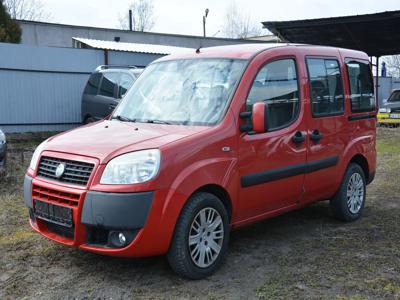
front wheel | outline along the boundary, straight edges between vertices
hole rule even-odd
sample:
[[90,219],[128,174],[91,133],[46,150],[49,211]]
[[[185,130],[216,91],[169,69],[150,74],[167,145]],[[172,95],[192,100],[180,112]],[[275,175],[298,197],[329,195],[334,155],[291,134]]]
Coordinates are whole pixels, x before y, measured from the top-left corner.
[[197,193],[191,197],[183,209],[177,223],[170,249],[167,255],[168,262],[173,270],[181,276],[191,279],[199,279],[204,278],[212,274],[221,264],[226,253],[229,239],[229,222],[227,210],[219,199],[214,195],[207,193]]
[[333,212],[336,217],[345,221],[353,221],[358,219],[361,215],[365,204],[366,194],[366,184],[365,175],[363,169],[359,165],[354,163],[350,163],[347,169],[344,177],[340,187],[338,191],[334,197],[330,202],[331,207]]

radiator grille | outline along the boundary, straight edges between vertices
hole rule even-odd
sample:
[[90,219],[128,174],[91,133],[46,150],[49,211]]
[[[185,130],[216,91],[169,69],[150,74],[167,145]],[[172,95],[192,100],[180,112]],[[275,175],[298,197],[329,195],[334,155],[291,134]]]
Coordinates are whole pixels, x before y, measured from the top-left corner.
[[[43,156],[40,161],[38,171],[38,176],[44,177],[63,182],[79,185],[86,185],[94,168],[94,164],[90,163],[74,161],[56,158]],[[56,176],[56,168],[61,164],[65,164],[65,169],[61,177]]]

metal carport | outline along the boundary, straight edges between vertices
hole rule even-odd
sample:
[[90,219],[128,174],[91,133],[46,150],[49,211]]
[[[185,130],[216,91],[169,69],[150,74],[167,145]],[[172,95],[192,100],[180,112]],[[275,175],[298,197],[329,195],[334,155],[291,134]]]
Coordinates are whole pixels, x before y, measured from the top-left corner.
[[[365,52],[370,56],[376,56],[376,62],[377,74],[379,74],[379,56],[400,54],[400,10],[372,14],[327,18],[299,20],[292,21],[262,22],[263,25],[283,41],[294,43],[310,44],[332,46],[360,50]],[[378,87],[378,80],[379,76],[377,76],[376,87]]]

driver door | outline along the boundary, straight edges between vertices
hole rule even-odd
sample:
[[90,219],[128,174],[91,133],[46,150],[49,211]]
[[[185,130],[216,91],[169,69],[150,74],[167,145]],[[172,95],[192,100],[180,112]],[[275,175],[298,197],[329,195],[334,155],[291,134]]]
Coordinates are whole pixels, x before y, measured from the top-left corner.
[[[243,133],[240,137],[239,144],[239,170],[241,181],[239,196],[239,218],[244,221],[253,219],[274,211],[295,205],[300,200],[304,179],[304,168],[306,161],[306,123],[303,118],[304,110],[303,104],[300,98],[299,78],[296,57],[288,57],[267,62],[260,66],[249,92],[246,102],[246,111],[251,111],[254,103],[262,101],[267,105],[266,117],[268,126],[267,132],[256,134]],[[302,137],[296,140],[295,136]]]

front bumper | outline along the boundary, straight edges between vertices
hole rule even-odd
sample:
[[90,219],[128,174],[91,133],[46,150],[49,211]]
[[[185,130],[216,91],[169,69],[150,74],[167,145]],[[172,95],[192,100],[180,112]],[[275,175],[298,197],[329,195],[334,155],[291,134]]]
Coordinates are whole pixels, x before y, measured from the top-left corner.
[[[108,193],[75,189],[54,184],[26,175],[24,182],[24,201],[30,212],[30,223],[33,229],[51,240],[70,246],[102,254],[121,256],[139,256],[156,255],[164,253],[168,246],[168,240],[163,237],[169,236],[164,234],[160,220],[160,216],[162,209],[162,202],[166,195],[165,191],[126,193]],[[73,227],[68,229],[37,217],[34,212],[34,204],[36,200],[44,201],[56,205],[65,206],[72,209]],[[110,235],[121,232],[127,236],[127,244],[118,248],[110,244]],[[60,202],[55,196],[66,198],[70,196],[71,201]]]
[[400,124],[400,116],[398,119],[397,117],[395,118],[394,116],[400,115],[400,113],[378,113],[377,116],[377,120],[378,124],[384,125],[395,124]]

